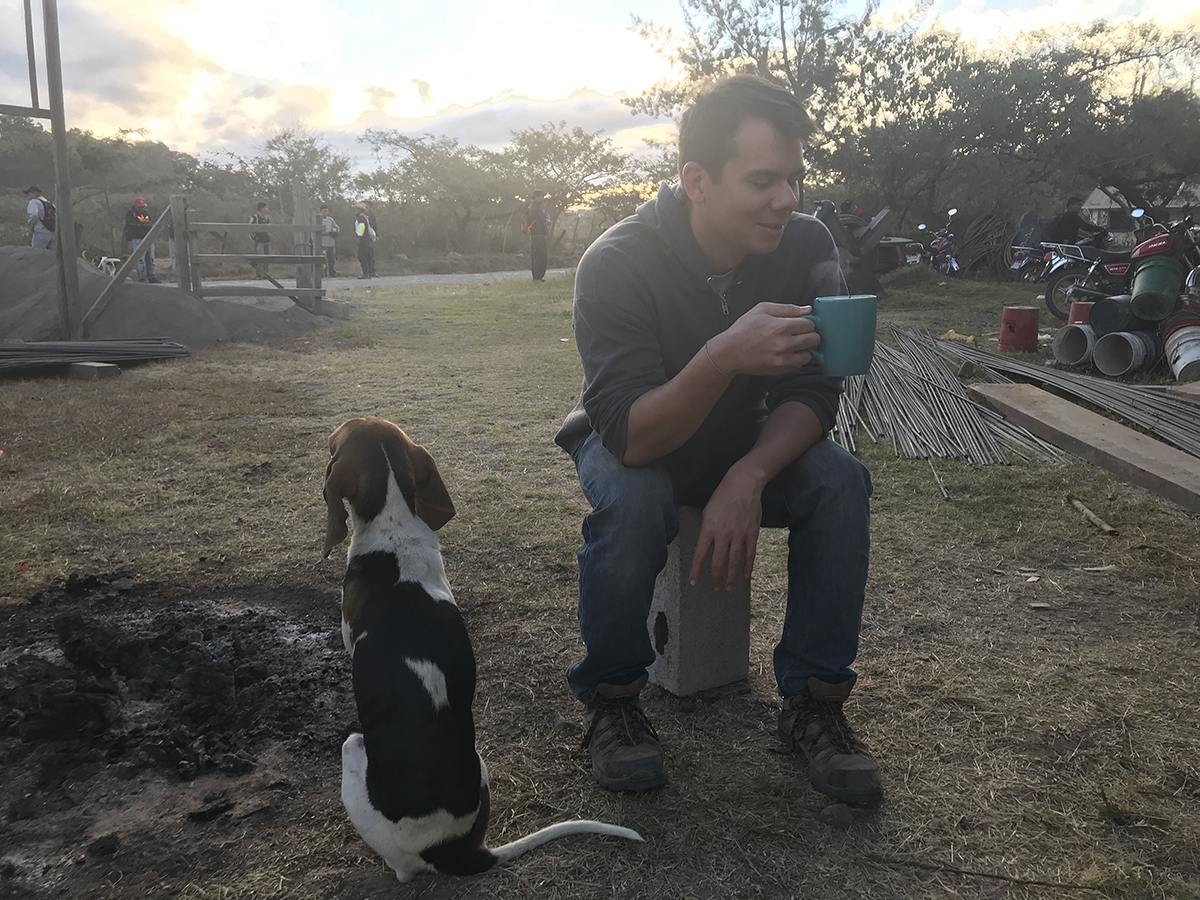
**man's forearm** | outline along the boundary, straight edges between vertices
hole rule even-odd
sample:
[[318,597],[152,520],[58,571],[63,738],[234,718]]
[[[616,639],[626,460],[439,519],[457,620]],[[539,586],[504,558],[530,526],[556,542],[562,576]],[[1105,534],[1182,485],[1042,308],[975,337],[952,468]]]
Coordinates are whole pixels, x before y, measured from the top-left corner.
[[729,476],[751,478],[760,491],[787,466],[824,437],[824,427],[813,409],[800,401],[784,402],[770,413],[753,448],[731,468]]
[[623,461],[626,466],[635,467],[648,465],[679,447],[691,437],[705,420],[730,383],[732,377],[721,375],[703,347],[673,379],[643,394],[633,403],[629,413],[626,444]]

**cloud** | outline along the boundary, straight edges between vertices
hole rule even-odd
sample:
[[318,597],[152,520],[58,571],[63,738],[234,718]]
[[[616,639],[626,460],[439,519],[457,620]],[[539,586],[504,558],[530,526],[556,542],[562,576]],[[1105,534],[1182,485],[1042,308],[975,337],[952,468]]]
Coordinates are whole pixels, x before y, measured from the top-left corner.
[[431,89],[432,87],[430,83],[419,79],[412,79],[412,83],[417,86],[418,94],[420,101],[423,105],[428,105],[432,102]]
[[385,112],[387,107],[397,96],[396,92],[381,86],[367,86],[362,89],[369,97],[368,104],[368,108],[381,112]]

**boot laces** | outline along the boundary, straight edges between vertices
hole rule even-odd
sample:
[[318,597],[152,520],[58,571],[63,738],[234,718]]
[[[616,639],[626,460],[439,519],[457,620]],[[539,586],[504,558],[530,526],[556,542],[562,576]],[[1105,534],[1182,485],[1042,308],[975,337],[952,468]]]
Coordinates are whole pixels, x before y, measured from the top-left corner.
[[598,698],[594,706],[590,725],[583,738],[582,747],[587,748],[595,741],[598,749],[604,749],[616,744],[622,746],[635,746],[646,742],[647,738],[658,741],[658,734],[634,698]]
[[815,719],[819,724],[820,730],[817,736],[818,741],[823,739],[833,746],[834,752],[852,755],[867,753],[866,746],[858,737],[846,718],[841,702],[820,701],[806,693],[792,702],[799,713],[793,726],[793,733],[798,738],[803,739],[809,723]]

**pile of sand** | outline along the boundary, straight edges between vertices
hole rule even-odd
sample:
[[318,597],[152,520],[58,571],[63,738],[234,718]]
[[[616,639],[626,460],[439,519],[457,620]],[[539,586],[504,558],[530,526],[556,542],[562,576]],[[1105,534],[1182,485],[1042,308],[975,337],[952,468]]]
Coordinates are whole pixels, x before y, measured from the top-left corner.
[[[312,330],[327,321],[287,301],[285,309],[273,301],[261,304],[214,299],[203,300],[168,284],[143,284],[124,282],[86,336],[91,339],[168,338],[192,348],[274,334]],[[0,340],[56,340],[61,339],[55,252],[26,247],[0,246]],[[78,265],[82,319],[111,279],[80,260]]]

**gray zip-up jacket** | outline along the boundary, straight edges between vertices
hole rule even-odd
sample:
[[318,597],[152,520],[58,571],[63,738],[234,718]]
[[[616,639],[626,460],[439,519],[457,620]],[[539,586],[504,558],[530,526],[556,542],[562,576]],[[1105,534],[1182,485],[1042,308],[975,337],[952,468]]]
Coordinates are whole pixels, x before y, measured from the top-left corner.
[[[740,264],[724,296],[719,295],[705,257],[691,231],[685,197],[680,187],[663,183],[656,198],[602,235],[585,253],[577,269],[574,305],[574,332],[585,375],[580,399],[554,440],[569,453],[593,430],[599,433],[605,447],[620,460],[625,454],[629,411],[637,397],[675,377],[710,340],[760,302],[808,305],[815,297],[845,293],[834,242],[825,226],[811,216],[794,213],[778,248],[770,254],[749,256]],[[828,433],[835,419],[843,379],[825,376],[812,364],[781,376],[735,376],[698,431],[673,454],[686,454],[728,438],[730,430],[749,428],[782,403],[796,400],[811,407]]]

